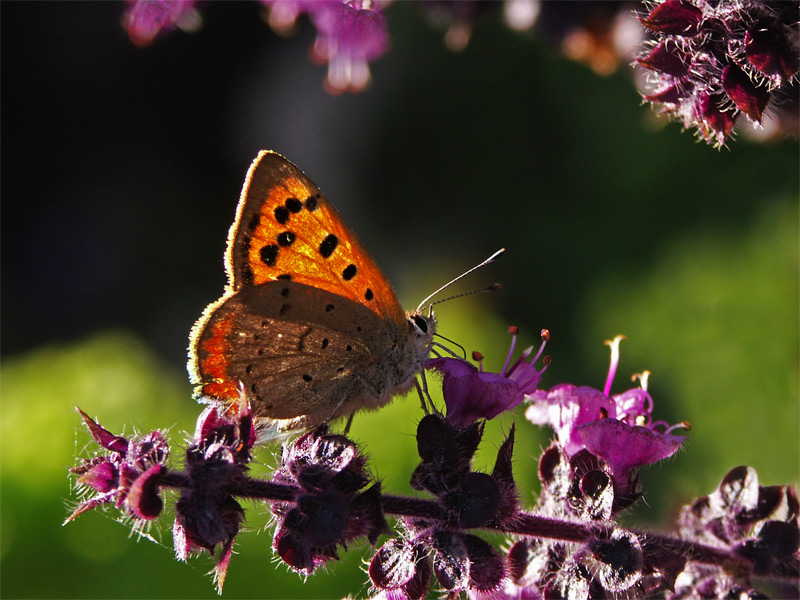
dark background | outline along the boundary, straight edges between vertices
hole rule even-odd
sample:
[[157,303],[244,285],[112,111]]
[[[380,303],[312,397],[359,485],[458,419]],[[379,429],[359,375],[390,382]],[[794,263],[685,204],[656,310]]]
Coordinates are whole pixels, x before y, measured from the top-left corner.
[[[323,69],[307,60],[314,28],[301,21],[298,35],[285,40],[268,30],[256,2],[202,4],[203,28],[195,34],[173,32],[144,50],[132,45],[120,24],[124,3],[2,3],[2,329],[3,383],[2,592],[4,597],[160,597],[213,595],[205,560],[188,567],[171,561],[168,517],[162,526],[165,547],[128,540],[126,528],[94,514],[64,528],[65,469],[86,443],[71,408],[78,403],[108,426],[191,428],[196,411],[184,373],[188,329],[224,286],[222,254],[244,174],[260,148],[275,149],[297,164],[323,189],[385,269],[407,307],[501,246],[508,256],[457,287],[460,291],[500,280],[503,292],[439,307],[440,332],[491,357],[488,367],[498,369],[505,355],[507,324],[520,325],[524,343],[534,343],[542,326],[553,333],[546,387],[565,381],[602,388],[608,355],[601,342],[621,332],[628,336],[615,391],[626,390],[628,374],[650,368],[658,418],[693,421],[693,440],[682,455],[643,479],[653,492],[641,513],[666,514],[695,494],[710,492],[727,469],[746,461],[773,482],[797,481],[797,258],[798,142],[755,143],[743,137],[719,152],[656,120],[640,100],[627,65],[605,79],[562,56],[551,42],[507,29],[496,10],[477,23],[471,42],[461,54],[445,50],[441,34],[412,3],[394,3],[387,12],[393,42],[388,54],[372,65],[373,84],[362,94],[331,97],[322,90]],[[358,554],[305,584],[271,560],[270,535],[250,533],[232,564],[226,597],[364,595]],[[525,483],[535,486],[535,456],[546,439],[527,428],[530,440],[518,456]],[[396,477],[372,455],[385,482],[403,484],[414,465],[413,446]],[[417,412],[409,402],[405,440],[411,439]],[[359,428],[369,449],[370,420]]]

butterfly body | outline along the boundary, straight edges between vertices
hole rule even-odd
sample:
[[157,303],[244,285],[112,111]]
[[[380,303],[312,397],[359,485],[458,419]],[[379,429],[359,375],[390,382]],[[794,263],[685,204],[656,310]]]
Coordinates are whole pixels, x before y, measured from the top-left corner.
[[250,168],[227,244],[226,266],[229,282],[221,299],[209,306],[192,330],[189,369],[198,396],[231,404],[243,396],[248,399],[258,420],[276,430],[310,427],[363,408],[378,408],[409,389],[428,354],[435,327],[434,313],[404,312],[389,282],[356,237],[320,191],[300,170],[278,154],[262,151]]

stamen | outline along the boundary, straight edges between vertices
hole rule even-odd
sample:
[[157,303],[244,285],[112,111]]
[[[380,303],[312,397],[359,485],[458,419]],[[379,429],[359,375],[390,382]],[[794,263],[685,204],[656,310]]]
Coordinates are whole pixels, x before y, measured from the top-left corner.
[[635,382],[636,380],[640,380],[640,386],[642,390],[647,391],[648,381],[651,372],[646,370],[641,373],[639,373],[632,375],[631,380]]
[[613,381],[619,362],[619,345],[622,339],[626,339],[624,335],[618,335],[612,340],[603,342],[611,348],[611,358],[609,370],[604,388],[604,394],[608,397],[610,397],[610,392]]
[[687,432],[691,430],[691,426],[689,422],[687,421],[682,421],[670,427],[666,430],[666,433],[670,433],[674,430],[680,428],[684,429]]
[[512,339],[510,349],[503,367],[500,371],[500,373],[505,374],[512,355],[514,351],[515,347],[516,340],[518,332],[518,328],[515,326],[510,326],[508,329],[508,333],[512,335]]
[[472,354],[472,359],[477,362],[478,362],[480,372],[483,372],[483,367],[482,363],[484,356],[478,351],[473,351]]

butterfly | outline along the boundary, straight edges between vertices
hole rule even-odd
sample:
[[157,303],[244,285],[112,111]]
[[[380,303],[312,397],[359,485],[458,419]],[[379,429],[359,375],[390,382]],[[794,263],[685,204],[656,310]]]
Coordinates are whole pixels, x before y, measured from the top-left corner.
[[228,283],[221,298],[208,306],[191,331],[188,366],[196,397],[233,406],[243,398],[248,399],[259,424],[277,432],[312,427],[363,408],[377,408],[389,403],[393,396],[410,390],[429,353],[436,324],[434,312],[404,311],[388,279],[320,189],[293,164],[275,152],[262,150],[251,165],[244,184],[233,225],[229,231],[225,262]]

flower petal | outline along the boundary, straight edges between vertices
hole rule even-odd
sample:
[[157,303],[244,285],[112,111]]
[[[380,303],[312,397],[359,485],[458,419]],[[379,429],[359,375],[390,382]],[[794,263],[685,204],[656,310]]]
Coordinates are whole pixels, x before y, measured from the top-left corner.
[[576,428],[575,435],[582,442],[586,449],[607,462],[611,468],[614,476],[619,481],[623,481],[631,469],[660,461],[674,454],[686,438],[669,434],[662,434],[641,426],[631,426],[612,418],[607,418],[584,424]]

